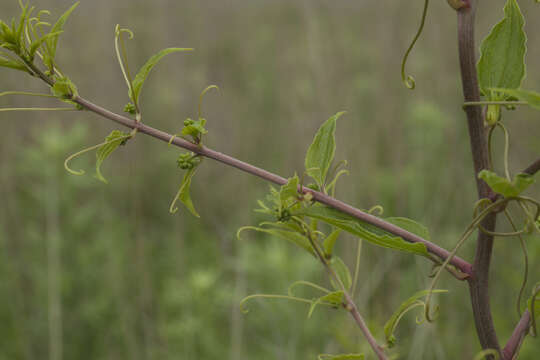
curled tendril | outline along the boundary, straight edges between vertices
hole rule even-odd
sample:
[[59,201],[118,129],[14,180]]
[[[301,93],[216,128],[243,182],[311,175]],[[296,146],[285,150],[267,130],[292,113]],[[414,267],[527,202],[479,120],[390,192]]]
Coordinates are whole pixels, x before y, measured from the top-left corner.
[[371,207],[368,211],[369,214],[377,216],[382,216],[384,212],[384,210],[383,206],[379,205],[374,205],[376,206]]
[[413,77],[409,75],[406,75],[405,70],[406,63],[409,55],[422,32],[424,27],[428,8],[429,4],[429,0],[424,0],[424,6],[420,25],[417,32],[405,54],[402,61],[401,68],[401,74],[402,80],[406,87],[412,91],[415,87],[415,81]]
[[207,87],[201,92],[201,93],[199,97],[198,112],[198,117],[200,120],[202,113],[201,108],[202,110],[202,104],[203,98],[206,93],[212,89],[216,89],[219,93],[220,88],[216,85],[211,85]]
[[49,94],[45,94],[29,92],[19,91],[6,91],[4,92],[0,92],[0,97],[10,95],[21,95],[32,96],[41,97],[56,98],[56,96]]
[[[127,54],[122,36],[122,33],[126,33],[128,35],[128,39],[133,39],[134,35],[130,29],[125,28],[121,28],[118,23],[115,28],[115,49],[118,61],[123,75],[129,90],[130,98],[133,93],[133,85],[131,76],[129,71],[129,67],[127,59]],[[137,99],[131,99],[135,107],[137,113],[140,113],[137,101]]]
[[75,158],[93,150],[97,149],[101,147],[117,141],[121,139],[128,139],[132,137],[132,135],[127,135],[122,137],[116,138],[112,140],[106,141],[82,150],[75,153],[66,158],[64,162],[64,168],[70,173],[74,175],[80,175],[78,176],[85,174],[85,171],[81,169],[77,171],[72,169],[68,166],[68,163]]
[[[241,300],[239,306],[240,306],[240,310],[245,314],[249,312],[249,310],[245,306],[246,302],[252,299],[258,298],[275,299],[284,299],[289,300],[306,303],[312,304],[312,300],[291,296],[286,295],[264,294],[253,294],[255,295],[250,295],[246,297]],[[320,305],[325,305],[325,303],[321,301]]]
[[[437,311],[436,307],[432,315],[430,308],[432,294],[442,272],[456,254],[457,252],[478,226],[487,215],[500,206],[506,204],[510,199],[500,199],[486,207],[476,216],[474,218],[466,229],[449,255],[442,264],[433,278],[429,291],[426,297],[425,313],[425,317],[428,322],[432,322],[435,318]],[[481,200],[475,204],[475,213],[478,206],[485,202]]]
[[173,134],[171,137],[171,138],[168,143],[168,146],[172,146],[171,145],[175,138],[176,138],[180,135],[178,134]]

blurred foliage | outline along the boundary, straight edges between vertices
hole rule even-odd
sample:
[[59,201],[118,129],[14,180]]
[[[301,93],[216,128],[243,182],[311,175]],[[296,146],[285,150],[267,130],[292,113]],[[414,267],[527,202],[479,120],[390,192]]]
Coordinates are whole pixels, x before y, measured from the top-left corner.
[[[110,183],[106,186],[90,176],[77,178],[63,171],[64,157],[84,146],[99,142],[115,125],[87,113],[55,114],[2,114],[3,135],[0,144],[0,248],[0,359],[302,359],[314,359],[318,353],[371,352],[347,314],[320,309],[307,321],[308,306],[277,301],[251,302],[249,315],[241,315],[237,302],[250,292],[283,293],[293,280],[323,281],[324,272],[314,259],[289,245],[260,234],[238,241],[234,235],[240,225],[258,222],[255,200],[267,191],[265,183],[218,164],[205,163],[191,189],[201,220],[182,211],[173,216],[166,211],[183,174],[174,164],[179,151],[141,135],[117,151],[104,166]],[[297,0],[157,1],[83,1],[67,25],[57,60],[78,86],[81,95],[120,113],[128,99],[113,48],[115,23],[127,25],[137,34],[129,49],[130,63],[141,64],[159,49],[171,46],[194,47],[194,54],[165,59],[145,85],[143,121],[173,133],[197,107],[199,92],[209,84],[218,84],[222,91],[204,100],[208,132],[207,145],[288,177],[303,168],[303,156],[319,124],[337,111],[348,110],[337,131],[337,159],[348,159],[352,176],[342,179],[337,197],[362,208],[383,204],[386,216],[408,216],[429,226],[433,241],[450,248],[471,217],[475,193],[465,119],[462,112],[455,37],[455,15],[444,2],[434,2],[426,24],[426,31],[409,60],[408,71],[416,77],[416,91],[407,91],[399,79],[399,60],[414,32],[423,2]],[[430,266],[423,260],[365,245],[356,300],[378,339],[383,339],[383,323],[403,300],[427,285]],[[441,299],[440,319],[433,325],[416,327],[412,318],[397,329],[398,349],[405,359],[441,359],[472,358],[478,349],[466,286],[445,275],[442,287],[452,291]],[[517,319],[514,309],[523,269],[518,242],[502,239],[496,241],[493,264],[492,307],[502,343],[508,337]],[[517,172],[538,156],[540,124],[534,111],[522,108],[506,117],[515,144],[510,151],[512,171]],[[485,34],[500,16],[503,0],[479,3],[479,33]],[[1,90],[43,89],[31,78],[1,70]],[[528,64],[540,58],[539,24],[528,20]],[[540,267],[540,238],[528,238],[532,283]],[[336,251],[352,264],[356,241],[339,240]],[[537,359],[538,339],[526,339],[520,359]],[[524,88],[540,88],[540,69],[530,65]],[[46,0],[38,5],[59,13],[72,4],[65,0]],[[1,16],[18,12],[16,0],[0,2]],[[531,1],[521,3],[526,18],[533,20],[539,11]],[[75,168],[92,168],[92,155],[75,160]],[[29,99],[11,97],[0,102],[14,106],[27,105]],[[471,260],[472,240],[461,253]]]

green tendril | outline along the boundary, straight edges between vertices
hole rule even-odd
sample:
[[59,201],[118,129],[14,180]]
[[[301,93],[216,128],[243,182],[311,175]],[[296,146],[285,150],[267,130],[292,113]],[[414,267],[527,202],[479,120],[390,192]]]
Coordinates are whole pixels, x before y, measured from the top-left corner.
[[296,287],[302,285],[310,287],[325,293],[327,294],[331,293],[331,291],[319,285],[315,284],[311,282],[300,280],[301,281],[296,281],[291,284],[288,288],[288,292],[287,290],[288,296],[296,297],[295,296],[292,290]]
[[82,150],[71,155],[64,161],[64,168],[70,173],[74,175],[78,175],[79,176],[85,174],[85,171],[81,169],[81,170],[77,171],[72,169],[68,166],[68,163],[75,158],[80,156],[86,153],[99,148],[102,146],[104,146],[114,142],[116,142],[121,139],[128,139],[132,137],[131,135],[127,135],[119,138],[113,139],[115,140],[106,141]]
[[474,358],[474,360],[482,360],[486,358],[488,356],[493,356],[494,358],[494,360],[499,360],[500,358],[499,352],[497,350],[493,349],[487,349],[480,351]]
[[[432,282],[429,289],[428,295],[426,296],[425,317],[428,322],[432,322],[435,318],[436,312],[436,308],[434,314],[431,314],[430,307],[431,299],[433,291],[443,271],[461,247],[470,236],[485,217],[500,205],[507,203],[510,199],[500,199],[483,209],[472,221],[466,229],[449,255],[442,264],[433,278]],[[477,206],[483,203],[482,201],[478,201],[475,207],[475,213]]]
[[472,101],[470,102],[464,102],[462,106],[463,109],[470,106],[495,105],[508,105],[512,106],[515,105],[528,105],[528,103],[524,101]]
[[[122,37],[122,33],[128,33],[128,39],[133,39],[134,35],[132,31],[126,28],[121,28],[118,23],[115,28],[115,49],[118,61],[123,75],[129,90],[129,94],[133,94],[133,85],[131,75],[130,75],[125,44]],[[137,99],[131,99],[136,109],[136,112],[139,113],[139,109]]]
[[377,216],[382,216],[384,212],[384,208],[380,205],[374,205],[376,206],[371,207],[368,211],[369,214]]
[[168,146],[172,146],[171,145],[175,138],[176,138],[180,135],[178,134],[173,134],[170,139],[168,143]]
[[[240,310],[245,314],[249,312],[249,311],[245,306],[246,302],[252,299],[258,298],[275,299],[283,299],[312,304],[312,300],[291,296],[285,295],[263,294],[253,294],[255,295],[250,295],[242,299],[239,305],[240,306]],[[324,305],[329,305],[322,302],[319,304]]]
[[351,296],[353,299],[356,292],[356,289],[359,277],[360,263],[362,248],[362,244],[364,242],[360,239],[358,239],[357,249],[356,254],[355,267],[351,292]]
[[41,97],[56,98],[56,96],[49,94],[45,94],[29,92],[19,91],[6,91],[4,92],[0,92],[0,97],[10,95],[21,95],[32,96]]
[[19,111],[79,111],[79,109],[75,108],[67,108],[63,107],[65,108],[0,108],[0,112]]
[[216,85],[211,85],[207,87],[201,92],[201,93],[199,97],[198,110],[198,118],[200,119],[202,114],[202,110],[201,112],[202,106],[202,102],[205,94],[212,89],[216,89],[219,93],[220,88]]
[[424,0],[424,6],[420,25],[418,30],[414,38],[406,52],[403,58],[401,66],[401,74],[402,80],[406,87],[412,91],[415,87],[415,81],[413,77],[405,74],[405,68],[407,61],[409,55],[420,36],[423,30],[425,23],[428,8],[429,4],[429,0]]
[[536,319],[535,308],[535,302],[537,301],[537,297],[540,293],[540,284],[537,284],[533,290],[533,294],[531,298],[530,304],[530,308],[529,310],[531,314],[531,336],[536,337],[537,335]]

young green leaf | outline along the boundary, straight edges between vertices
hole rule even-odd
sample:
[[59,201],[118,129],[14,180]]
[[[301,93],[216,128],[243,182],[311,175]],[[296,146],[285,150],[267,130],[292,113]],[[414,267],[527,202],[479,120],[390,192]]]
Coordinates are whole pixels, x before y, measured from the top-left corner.
[[143,66],[136,75],[133,81],[133,93],[130,93],[129,96],[135,104],[138,104],[139,97],[144,83],[150,72],[155,65],[164,57],[169,54],[174,52],[187,51],[191,51],[194,49],[188,48],[166,48],[151,57]]
[[335,291],[320,297],[313,301],[308,312],[308,318],[310,318],[315,309],[317,305],[323,303],[327,304],[336,308],[340,306],[343,302],[343,299],[344,295],[343,291]]
[[[288,241],[291,242],[305,250],[315,256],[315,253],[308,238],[300,233],[293,231],[289,231],[277,228],[267,228],[252,226],[244,226],[238,230],[237,236],[240,240],[240,235],[242,231],[248,230],[252,230],[269,234]],[[269,223],[265,223],[266,225],[270,225]]]
[[331,234],[326,237],[323,243],[323,245],[324,251],[326,256],[332,256],[334,246],[342,230],[338,229],[335,229]]
[[67,77],[63,77],[58,79],[51,88],[51,91],[53,95],[61,99],[72,99],[73,97],[78,95],[78,90],[74,83]]
[[196,171],[197,167],[196,165],[188,170],[184,176],[180,187],[170,207],[170,213],[174,214],[179,210],[175,205],[177,200],[180,200],[192,214],[196,217],[200,217],[200,216],[195,209],[190,195],[190,188],[192,179]]
[[[384,327],[384,331],[387,342],[389,347],[394,346],[396,339],[394,333],[397,326],[402,317],[409,311],[417,307],[421,306],[425,306],[425,302],[420,299],[428,295],[431,292],[428,290],[424,290],[416,293],[408,299],[401,304],[386,323]],[[449,292],[446,290],[433,290],[433,293],[444,293]]]
[[331,117],[321,126],[316,134],[312,143],[309,147],[305,160],[306,173],[316,181],[318,185],[322,188],[325,182],[327,174],[334,157],[336,145],[335,144],[335,137],[336,121],[345,112],[339,112]]
[[481,55],[478,64],[478,71],[480,90],[491,100],[502,100],[491,96],[488,88],[505,88],[512,89],[519,88],[525,75],[525,67],[524,58],[526,50],[526,36],[523,29],[524,19],[516,0],[507,0],[504,10],[505,17],[497,24],[493,28],[490,33],[483,41],[481,47]]
[[286,202],[291,198],[292,198],[296,199],[298,195],[298,189],[299,179],[297,175],[293,177],[288,179],[287,183],[285,185],[281,186],[279,194],[280,196],[281,207],[286,206]]
[[71,14],[79,4],[79,2],[76,2],[60,17],[50,30],[50,34],[57,33],[56,35],[50,37],[46,39],[47,49],[47,55],[44,59],[45,63],[49,69],[52,69],[54,65],[54,61],[56,54],[59,36],[63,29],[64,25]]
[[96,156],[96,172],[95,177],[105,183],[109,183],[103,176],[100,169],[103,162],[118,146],[125,144],[126,140],[130,137],[130,134],[117,130],[113,130],[105,139],[106,143],[97,149]]
[[60,31],[56,32],[50,33],[38,39],[31,43],[29,51],[30,55],[30,59],[33,60],[35,56],[35,54],[41,45],[50,39],[56,36],[58,36],[64,31]]
[[18,60],[12,60],[4,57],[0,55],[0,67],[4,67],[13,69],[30,73],[28,69],[25,65],[25,64]]
[[336,355],[326,354],[319,354],[318,356],[318,360],[364,360],[364,355],[362,354],[340,354]]
[[338,210],[324,206],[312,206],[303,210],[302,214],[309,217],[321,220],[338,228],[348,232],[365,240],[379,246],[396,250],[417,254],[418,255],[429,256],[425,245],[421,243],[411,243],[404,240],[402,238],[386,232],[362,221],[343,213]]
[[[334,271],[341,282],[347,291],[351,289],[352,283],[352,278],[349,269],[340,257],[334,256],[330,261],[330,266]],[[341,290],[341,287],[337,284],[331,278],[331,282],[335,289]]]
[[491,171],[487,170],[483,170],[477,175],[480,179],[484,180],[493,191],[506,197],[514,197],[518,196],[532,184],[535,182],[534,177],[528,174],[521,173],[516,175],[511,182],[507,179],[499,176],[495,173]]
[[540,110],[540,93],[535,92],[521,89],[514,89],[494,88],[493,90],[499,92],[504,93],[510,96],[517,98],[518,100],[527,102],[530,107]]
[[390,217],[385,219],[386,221],[417,235],[426,240],[430,240],[430,235],[428,229],[423,225],[413,220],[407,218],[401,217]]
[[206,119],[202,118],[195,120],[189,118],[184,121],[184,126],[182,129],[181,134],[184,136],[191,136],[195,140],[200,139],[201,135],[207,134],[208,132],[205,127],[204,127],[206,123]]

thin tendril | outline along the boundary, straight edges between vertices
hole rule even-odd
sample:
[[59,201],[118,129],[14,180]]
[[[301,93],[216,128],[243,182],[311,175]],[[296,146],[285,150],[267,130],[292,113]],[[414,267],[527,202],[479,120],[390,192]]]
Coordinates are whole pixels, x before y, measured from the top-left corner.
[[[522,315],[521,307],[520,306],[521,302],[527,282],[528,278],[528,266],[529,268],[528,255],[526,244],[521,235],[518,235],[523,253],[524,257],[525,268],[524,271],[523,280],[518,296],[516,305],[517,307],[518,316],[521,317]],[[504,214],[514,230],[517,230],[517,228],[511,216],[511,215],[507,209],[505,209]]]
[[354,272],[352,289],[351,290],[351,297],[354,298],[355,293],[359,276],[359,272],[360,262],[362,247],[362,240],[358,239],[357,251],[356,256],[355,268]]
[[3,92],[0,92],[0,98],[1,96],[12,95],[19,95],[36,96],[41,97],[56,98],[56,96],[49,94],[34,93],[30,92],[18,91],[7,91]]
[[528,105],[528,103],[524,101],[473,101],[469,102],[464,102],[462,106],[464,110],[467,107],[472,106],[493,105]]
[[[257,298],[278,299],[285,299],[300,302],[312,304],[312,301],[307,299],[291,296],[285,295],[263,294],[255,294],[246,297],[242,299],[240,303],[240,308],[241,310],[244,314],[250,311],[244,306],[246,302],[250,300],[251,299]],[[329,305],[321,301],[321,303],[319,304],[325,305]]]
[[0,108],[0,112],[15,111],[80,111],[76,108],[67,108],[63,107],[65,108]]
[[[120,28],[119,24],[117,24],[115,30],[115,49],[118,61],[123,75],[128,87],[130,95],[134,96],[133,89],[131,81],[129,75],[126,71],[124,64],[125,59],[121,55],[119,47],[119,38],[121,38],[122,31],[128,33],[128,39],[132,39],[134,35],[132,31],[128,29]],[[137,107],[136,99],[131,99],[134,103],[135,107]]]
[[112,140],[106,141],[90,147],[82,150],[71,155],[64,161],[64,168],[70,173],[74,175],[82,175],[86,172],[82,169],[78,171],[71,169],[68,165],[68,163],[75,158],[93,150],[97,149],[101,147],[117,141],[122,139],[126,139],[131,138],[131,135],[127,135],[122,137],[116,138]]
[[495,126],[491,126],[489,129],[488,136],[488,168],[491,170],[493,170],[493,165],[492,146],[492,137],[494,132]]
[[415,81],[413,77],[409,75],[406,75],[405,70],[405,66],[409,55],[422,32],[425,24],[425,21],[429,4],[429,0],[424,0],[424,6],[420,25],[418,30],[414,38],[406,52],[403,58],[401,68],[401,74],[402,80],[406,87],[412,90],[415,88]]
[[427,321],[431,323],[434,319],[430,313],[430,308],[431,296],[434,288],[443,271],[447,265],[452,259],[460,248],[464,243],[470,236],[481,222],[491,211],[499,206],[504,203],[508,202],[510,199],[500,199],[487,207],[480,212],[473,220],[466,229],[454,248],[449,255],[445,260],[438,270],[433,279],[429,289],[429,292],[426,298],[425,315]]
[[536,299],[540,292],[540,284],[537,284],[534,289],[533,292],[530,303],[530,308],[529,310],[531,314],[531,336],[535,337],[537,336],[536,319],[535,308],[536,308],[535,304],[537,300],[538,299]]
[[292,291],[295,287],[299,285],[303,285],[311,287],[327,294],[331,293],[331,291],[323,287],[318,285],[311,282],[300,280],[301,281],[296,281],[289,286],[287,291],[289,296],[293,296],[294,298],[294,295]]
[[509,134],[506,128],[501,122],[497,122],[497,126],[501,128],[501,129],[504,133],[505,138],[504,155],[504,159],[503,157],[504,163],[504,167],[505,175],[510,182],[512,180],[511,179],[509,171],[509,162],[508,164],[509,156]]
[[211,85],[207,87],[201,92],[201,93],[199,97],[198,112],[198,119],[202,118],[201,117],[202,111],[201,112],[202,105],[202,101],[204,96],[208,91],[212,89],[216,89],[219,93],[219,87],[216,85]]

